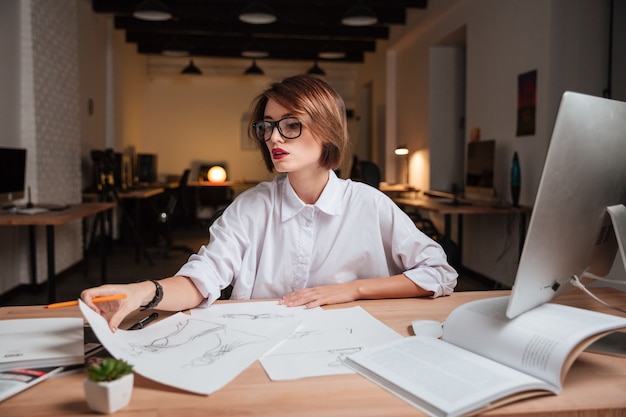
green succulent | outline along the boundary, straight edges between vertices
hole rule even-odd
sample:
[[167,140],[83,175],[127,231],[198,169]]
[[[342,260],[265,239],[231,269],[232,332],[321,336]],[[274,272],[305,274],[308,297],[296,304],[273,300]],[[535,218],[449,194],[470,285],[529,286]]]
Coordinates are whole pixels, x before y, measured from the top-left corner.
[[133,372],[133,366],[123,360],[119,360],[111,357],[107,357],[97,362],[90,364],[87,368],[87,378],[95,382],[112,381],[120,378]]

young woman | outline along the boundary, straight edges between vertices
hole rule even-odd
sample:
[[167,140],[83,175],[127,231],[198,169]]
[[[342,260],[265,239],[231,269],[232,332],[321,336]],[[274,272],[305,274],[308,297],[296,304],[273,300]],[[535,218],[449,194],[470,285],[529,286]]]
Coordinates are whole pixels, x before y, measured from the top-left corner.
[[[272,182],[264,182],[238,196],[210,228],[210,242],[189,258],[175,276],[160,280],[118,285],[104,285],[82,291],[81,298],[94,310],[108,317],[110,327],[114,331],[125,316],[138,308],[156,308],[172,311],[210,305],[220,296],[221,290],[232,284],[232,299],[277,298],[284,305],[313,307],[362,299],[421,297],[436,297],[453,293],[457,275],[447,262],[445,253],[439,245],[418,230],[408,216],[385,195],[369,185],[338,178],[333,170],[338,168],[348,147],[346,112],[343,100],[322,78],[300,74],[273,85],[255,100],[249,132],[258,142],[267,169],[278,174]],[[124,293],[127,297],[120,301],[94,304],[93,297]]]

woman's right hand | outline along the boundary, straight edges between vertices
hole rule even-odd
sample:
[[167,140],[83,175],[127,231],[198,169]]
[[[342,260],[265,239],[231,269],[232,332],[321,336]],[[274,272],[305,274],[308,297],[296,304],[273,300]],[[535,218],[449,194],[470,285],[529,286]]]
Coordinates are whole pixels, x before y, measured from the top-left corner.
[[[87,289],[82,291],[80,297],[90,308],[107,319],[111,331],[115,332],[122,321],[128,314],[140,308],[140,306],[145,304],[144,299],[150,300],[154,295],[155,286],[152,282],[147,281],[129,284],[108,284]],[[125,294],[126,298],[119,300],[94,303],[93,299],[97,297],[115,295],[117,294]]]

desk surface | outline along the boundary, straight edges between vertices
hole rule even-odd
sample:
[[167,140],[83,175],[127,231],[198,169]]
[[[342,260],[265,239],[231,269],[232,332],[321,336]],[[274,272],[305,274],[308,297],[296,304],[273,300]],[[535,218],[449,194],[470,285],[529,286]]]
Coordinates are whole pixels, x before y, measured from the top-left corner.
[[71,205],[65,209],[57,211],[49,211],[31,215],[6,212],[0,213],[0,225],[14,225],[18,226],[37,225],[59,225],[67,223],[74,220],[92,216],[101,212],[114,208],[116,204],[112,202],[104,202],[102,203],[83,203]]
[[[134,392],[129,406],[118,412],[117,416],[238,416],[247,415],[279,417],[284,416],[330,416],[334,417],[349,416],[422,416],[421,412],[388,392],[358,375],[347,375],[320,377],[281,382],[271,382],[257,361],[222,389],[210,396],[199,396],[161,385],[136,375]],[[583,352],[568,373],[562,394],[556,397],[552,395],[526,400],[490,411],[486,416],[600,416],[626,416],[626,359]],[[0,403],[0,413],[3,417],[92,415],[85,402],[82,385],[83,375],[75,374],[46,381]],[[490,291],[486,292],[463,292],[436,299],[379,300],[363,301],[328,307],[341,308],[359,305],[402,335],[409,335],[409,323],[416,318],[444,320],[453,308],[474,299],[505,295],[509,291]],[[53,316],[76,316],[80,314],[77,308],[46,310],[40,307],[0,307],[0,319]],[[561,297],[558,302],[603,311],[607,310],[579,291]],[[609,289],[595,289],[609,302],[626,306],[625,294]]]
[[462,203],[457,205],[436,199],[420,197],[421,198],[392,198],[396,204],[417,208],[442,214],[497,214],[520,213],[530,213],[532,208],[523,206],[517,207],[506,205],[501,206],[484,204],[466,204]]

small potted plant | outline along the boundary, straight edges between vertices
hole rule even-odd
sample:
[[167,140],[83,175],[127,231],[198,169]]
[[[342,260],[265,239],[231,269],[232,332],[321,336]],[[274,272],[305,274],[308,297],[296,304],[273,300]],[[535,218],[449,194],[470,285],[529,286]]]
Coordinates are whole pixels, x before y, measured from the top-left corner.
[[89,364],[87,368],[87,377],[84,381],[84,387],[86,399],[91,410],[103,413],[113,413],[129,404],[131,396],[134,382],[133,366],[124,361],[108,357],[106,358],[97,360]]

